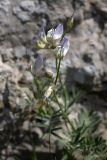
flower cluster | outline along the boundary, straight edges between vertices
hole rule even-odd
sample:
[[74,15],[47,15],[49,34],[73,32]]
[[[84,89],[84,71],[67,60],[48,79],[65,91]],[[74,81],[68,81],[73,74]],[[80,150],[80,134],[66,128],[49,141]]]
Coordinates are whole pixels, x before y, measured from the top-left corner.
[[[46,35],[44,28],[41,28],[39,33],[38,36],[34,42],[34,47],[36,47],[38,49],[49,49],[54,53],[55,57],[59,58],[63,58],[67,53],[69,49],[70,44],[68,39],[64,36],[64,28],[62,24],[58,24],[58,25],[54,30],[53,28],[48,31]],[[35,59],[35,62],[33,66],[33,67],[35,71],[36,72],[40,71],[41,67],[42,69],[43,63],[43,57],[41,55],[37,55],[39,56]]]
[[[52,54],[54,53],[54,56],[56,60],[56,77],[54,77],[54,79],[52,75],[51,76],[52,79],[53,78],[53,80],[44,94],[45,99],[49,98],[54,88],[53,86],[55,86],[58,80],[59,75],[59,71],[62,58],[66,55],[69,49],[70,43],[68,39],[64,35],[64,28],[62,24],[60,24],[54,29],[50,29],[46,34],[43,27],[40,31],[38,36],[35,41],[34,46],[38,49],[44,49],[50,51],[49,53]],[[33,62],[32,69],[33,73],[36,73],[36,76],[38,72],[40,75],[41,70],[43,67],[43,57],[40,53],[35,59],[34,64]]]

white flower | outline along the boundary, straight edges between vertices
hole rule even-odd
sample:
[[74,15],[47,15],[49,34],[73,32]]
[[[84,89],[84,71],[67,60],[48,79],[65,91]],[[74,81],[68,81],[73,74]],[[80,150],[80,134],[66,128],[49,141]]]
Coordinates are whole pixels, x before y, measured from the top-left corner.
[[55,52],[57,56],[58,57],[59,57],[63,58],[67,53],[69,49],[70,45],[70,42],[69,41],[65,36],[60,43],[60,45],[56,47]]
[[63,33],[63,25],[61,24],[59,24],[54,31],[53,37],[56,41],[56,39],[60,39],[62,37]]
[[54,41],[57,40],[58,40],[62,37],[63,33],[63,26],[64,25],[60,24],[54,29],[52,27],[52,29],[48,31],[47,35],[47,39],[50,40]]

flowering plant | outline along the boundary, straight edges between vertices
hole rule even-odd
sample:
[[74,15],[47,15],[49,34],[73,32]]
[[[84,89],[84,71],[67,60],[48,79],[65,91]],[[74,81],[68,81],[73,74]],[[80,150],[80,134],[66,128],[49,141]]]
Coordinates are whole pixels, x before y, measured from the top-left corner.
[[[41,128],[44,133],[42,137],[45,141],[48,141],[49,152],[51,153],[53,144],[52,139],[53,136],[56,137],[55,142],[56,140],[60,147],[61,144],[61,149],[64,155],[62,153],[62,160],[67,160],[74,159],[78,160],[78,155],[83,160],[97,160],[97,158],[104,160],[107,150],[105,142],[102,138],[97,136],[93,136],[92,133],[94,133],[98,127],[100,120],[97,114],[93,112],[88,112],[85,110],[81,110],[77,118],[72,120],[69,118],[71,113],[71,106],[79,100],[83,94],[83,92],[75,90],[75,86],[72,92],[72,98],[68,93],[60,74],[60,68],[61,62],[66,55],[70,47],[70,43],[68,39],[65,35],[64,27],[61,23],[54,29],[50,29],[46,34],[43,28],[39,34],[34,43],[34,47],[37,49],[45,49],[49,50],[48,54],[52,54],[54,56],[56,63],[55,62],[56,70],[55,76],[52,71],[44,71],[44,75],[43,72],[41,78],[41,73],[44,68],[44,54],[37,55],[37,57],[33,63],[31,69],[32,73],[34,76],[34,88],[33,92],[34,92],[35,101],[32,106],[35,108],[36,114],[36,121],[37,125]],[[98,149],[100,145],[103,145],[103,150]],[[67,31],[70,29],[68,27]],[[89,143],[90,138],[91,142]],[[46,57],[47,59],[47,54]]]
[[[63,35],[64,33],[63,25],[61,24],[59,24],[54,30],[53,28],[48,31],[47,34],[45,33],[44,29],[41,30],[37,39],[36,38],[36,42],[34,44],[35,47],[39,49],[47,49],[51,50],[51,53],[48,54],[50,54],[54,53],[53,57],[54,56],[56,60],[56,77],[53,78],[53,74],[52,72],[50,73],[52,78],[51,84],[47,90],[44,94],[44,98],[47,99],[48,99],[52,92],[54,87],[57,83],[59,75],[59,72],[61,61],[62,60],[64,56],[66,56],[67,53],[69,49],[70,45],[70,43],[68,39]],[[42,69],[43,65],[44,62],[43,57],[42,55],[38,55],[32,66],[32,73],[36,74],[35,75],[39,72],[40,73]]]
[[[34,48],[38,49],[43,50],[43,54],[36,54],[32,62],[31,68],[31,72],[34,78],[31,86],[30,84],[30,89],[32,90],[33,94],[30,92],[27,98],[27,104],[22,107],[16,106],[15,110],[10,109],[10,105],[8,97],[8,86],[7,82],[4,94],[7,98],[3,100],[6,101],[4,110],[0,111],[0,118],[1,122],[0,131],[0,160],[7,160],[11,159],[16,160],[20,159],[27,160],[29,159],[34,160],[39,160],[44,158],[44,155],[48,155],[45,159],[57,160],[107,160],[107,145],[105,140],[101,137],[97,131],[99,125],[101,121],[97,113],[93,112],[90,112],[85,109],[81,109],[76,111],[76,115],[73,111],[73,104],[75,107],[79,100],[84,94],[84,92],[76,89],[73,85],[72,92],[69,94],[60,73],[60,66],[63,59],[66,55],[70,47],[70,43],[68,39],[65,34],[69,32],[72,26],[73,19],[69,19],[67,23],[67,28],[64,29],[63,24],[59,24],[55,29],[51,29],[46,33],[44,29],[42,28],[37,36],[33,39]],[[51,70],[45,68],[45,59],[50,55],[54,57],[55,61],[55,73]]]

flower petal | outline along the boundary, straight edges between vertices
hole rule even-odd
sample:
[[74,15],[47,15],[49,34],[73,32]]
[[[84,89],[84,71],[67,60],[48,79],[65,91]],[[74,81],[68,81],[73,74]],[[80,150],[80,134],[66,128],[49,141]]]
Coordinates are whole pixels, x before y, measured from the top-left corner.
[[56,39],[60,39],[62,37],[63,33],[63,25],[61,24],[59,24],[54,31],[53,37],[56,41]]
[[67,53],[69,49],[70,45],[70,44],[69,40],[65,37],[64,37],[61,42],[60,44],[62,51],[63,56],[65,56]]
[[51,29],[47,32],[47,38],[52,38],[54,33],[54,29],[53,28]]

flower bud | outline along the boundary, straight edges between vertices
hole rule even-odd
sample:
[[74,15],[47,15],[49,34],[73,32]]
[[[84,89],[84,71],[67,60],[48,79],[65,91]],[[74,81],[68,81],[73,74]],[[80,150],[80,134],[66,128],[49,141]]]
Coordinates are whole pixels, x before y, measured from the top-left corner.
[[74,17],[72,17],[68,19],[67,24],[67,30],[68,32],[72,29],[74,21]]
[[46,91],[44,95],[45,99],[48,99],[51,94],[52,94],[53,90],[53,85],[49,86],[49,87]]

